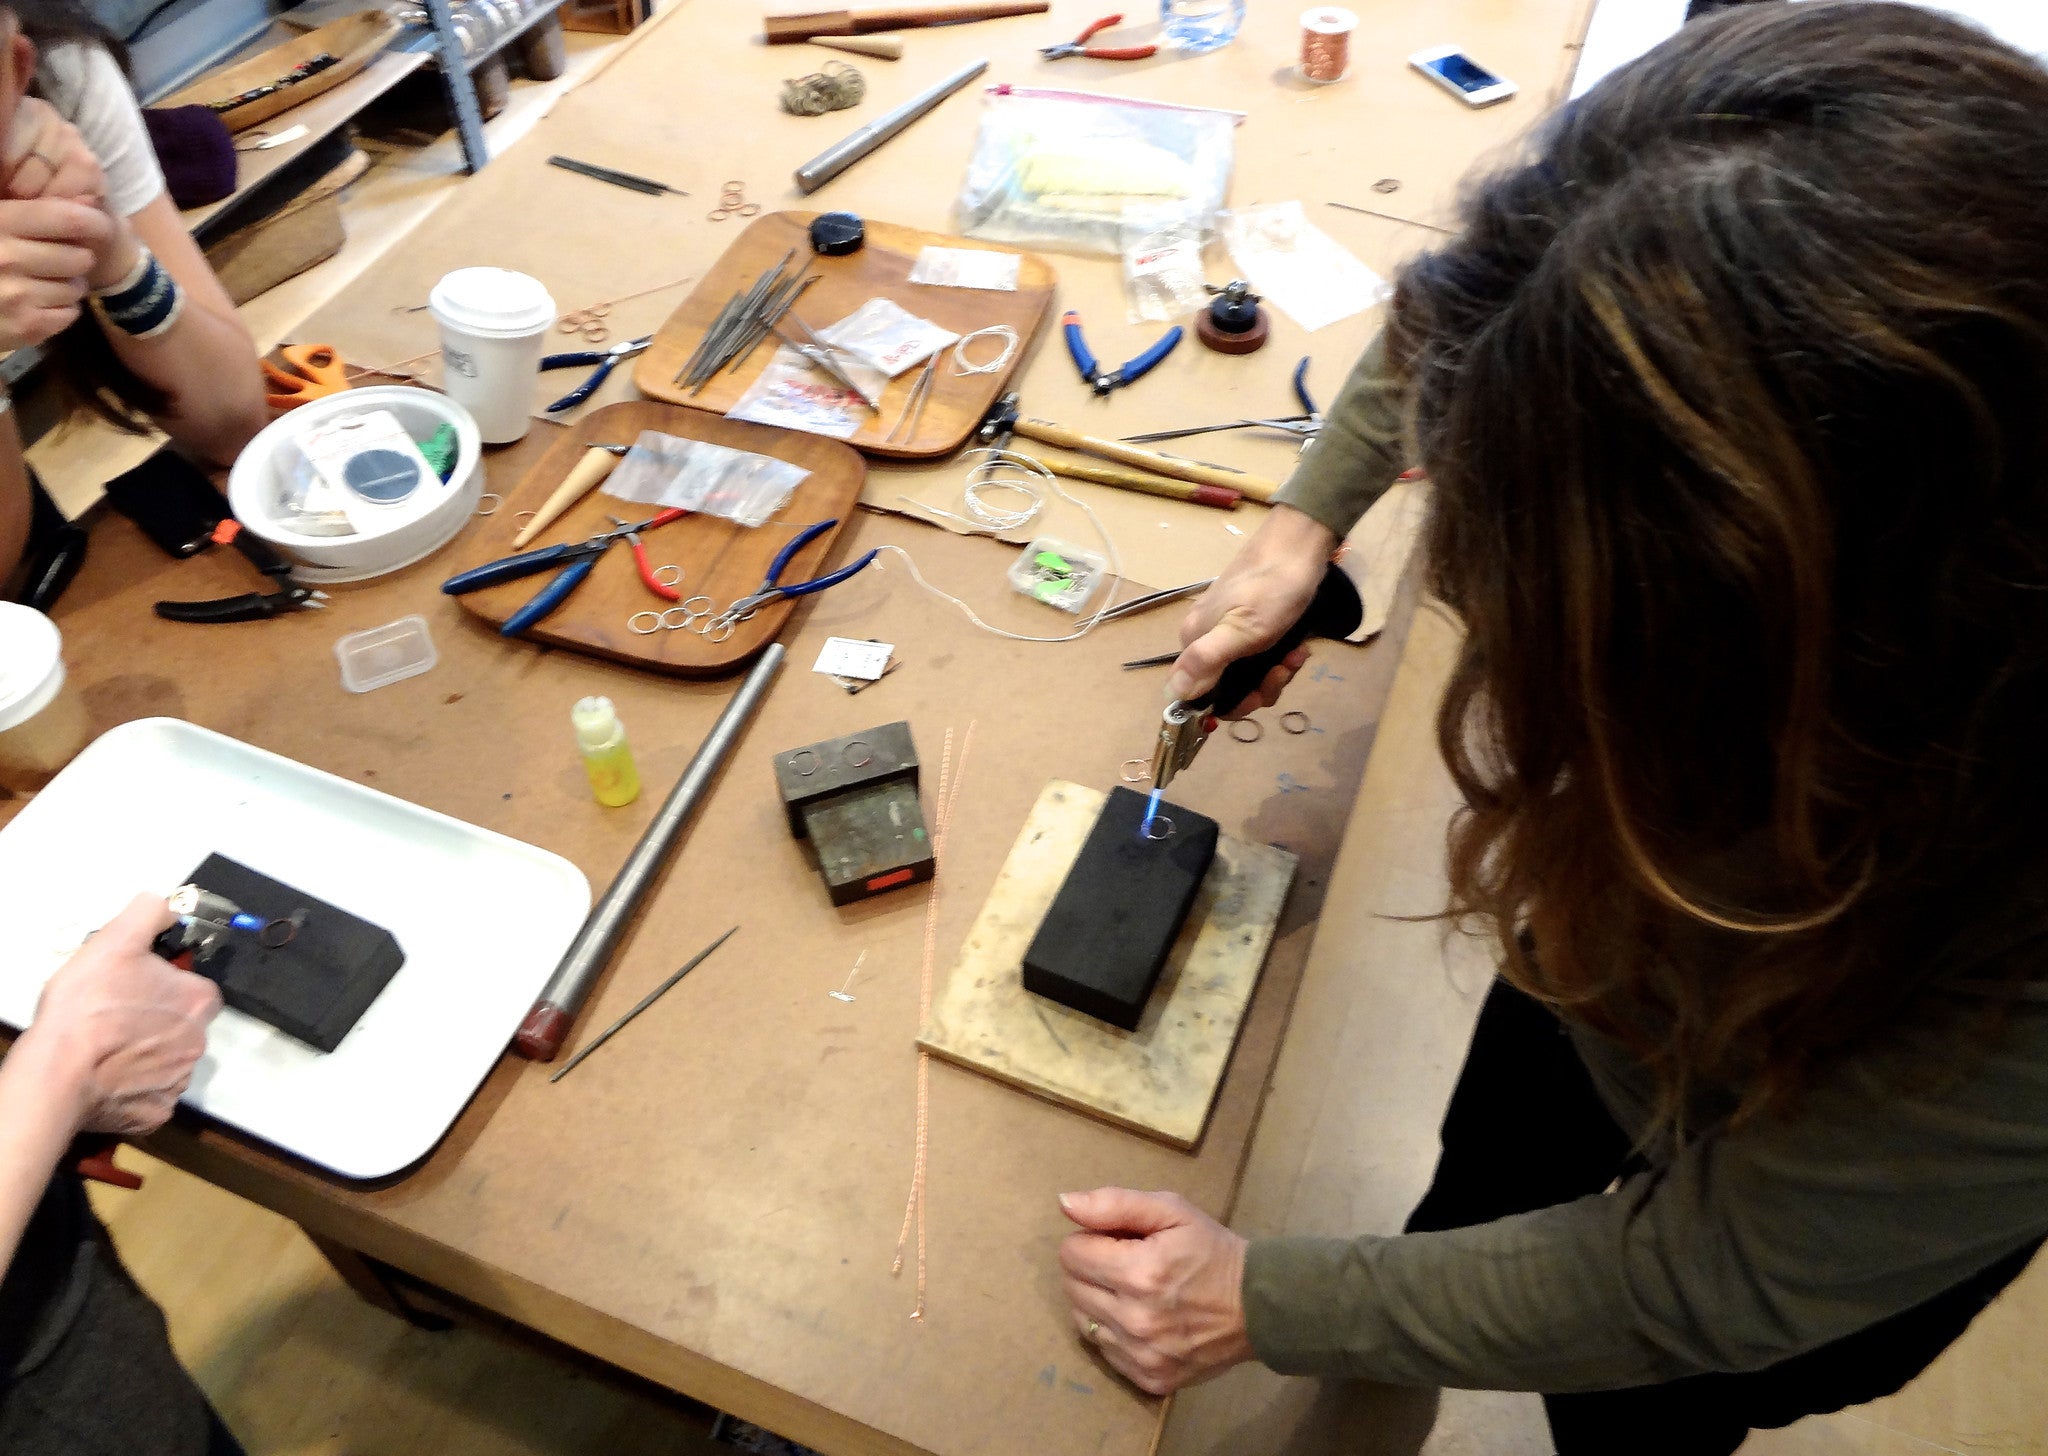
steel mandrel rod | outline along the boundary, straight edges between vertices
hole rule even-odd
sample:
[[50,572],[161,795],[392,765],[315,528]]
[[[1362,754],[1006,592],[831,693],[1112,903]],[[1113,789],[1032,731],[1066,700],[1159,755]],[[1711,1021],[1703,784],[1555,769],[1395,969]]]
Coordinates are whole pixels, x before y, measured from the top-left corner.
[[781,643],[771,643],[725,708],[614,879],[590,913],[515,1036],[512,1047],[531,1060],[550,1061],[557,1054],[594,981],[609,960],[630,921],[727,756],[743,734],[782,665],[786,653]]

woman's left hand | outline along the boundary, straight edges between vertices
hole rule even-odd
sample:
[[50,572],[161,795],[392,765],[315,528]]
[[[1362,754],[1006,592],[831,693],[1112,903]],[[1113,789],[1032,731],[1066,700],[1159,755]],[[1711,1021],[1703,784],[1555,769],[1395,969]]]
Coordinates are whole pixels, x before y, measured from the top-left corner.
[[106,186],[102,168],[80,133],[46,102],[32,97],[20,100],[0,150],[0,168],[4,168],[6,195],[21,200],[56,198],[103,206]]
[[[105,211],[106,182],[99,161],[76,128],[47,103],[33,96],[20,101],[0,154],[0,166],[5,168],[7,196],[14,198],[73,201]],[[85,280],[91,290],[115,286],[133,270],[140,255],[140,242],[128,220],[108,213],[112,225]]]
[[1241,1290],[1247,1242],[1176,1194],[1103,1188],[1061,1196],[1061,1210],[1084,1230],[1067,1236],[1060,1249],[1060,1262],[1076,1328],[1119,1372],[1149,1394],[1164,1395],[1255,1357],[1245,1329]]

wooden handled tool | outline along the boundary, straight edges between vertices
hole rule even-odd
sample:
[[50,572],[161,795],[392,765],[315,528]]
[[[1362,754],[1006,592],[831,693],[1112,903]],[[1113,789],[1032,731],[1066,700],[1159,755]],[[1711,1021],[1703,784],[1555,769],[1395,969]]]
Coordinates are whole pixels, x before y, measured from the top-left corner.
[[1117,440],[1087,435],[1056,423],[1038,419],[1020,418],[1014,424],[1016,434],[1045,443],[1119,462],[1172,478],[1223,488],[1262,503],[1269,503],[1280,488],[1279,482],[1247,474],[1238,474],[1133,446]]
[[539,533],[557,520],[590,491],[607,478],[621,457],[607,446],[591,446],[542,506],[513,538],[512,545],[516,548],[523,547]]
[[764,39],[771,45],[806,41],[819,36],[847,36],[1047,12],[1050,0],[970,0],[966,3],[893,5],[854,10],[844,9],[764,17]]
[[1043,454],[1031,457],[1056,475],[1225,509],[1235,509],[1243,497],[1236,488],[1203,484],[1148,474],[1115,465],[1076,460]]
[[902,58],[904,47],[902,38],[891,35],[873,35],[875,36],[811,37],[809,43],[839,51],[895,61]]

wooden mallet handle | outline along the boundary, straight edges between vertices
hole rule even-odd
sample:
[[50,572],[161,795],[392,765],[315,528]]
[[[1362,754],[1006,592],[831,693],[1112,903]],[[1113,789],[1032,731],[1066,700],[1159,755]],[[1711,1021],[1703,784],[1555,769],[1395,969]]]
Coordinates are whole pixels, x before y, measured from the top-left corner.
[[1261,503],[1268,503],[1281,487],[1278,482],[1247,474],[1237,474],[1169,456],[1119,441],[1087,435],[1062,425],[1038,419],[1018,419],[1014,433],[1035,440],[1130,465],[1162,475],[1234,491]]
[[847,36],[1047,12],[1050,0],[975,0],[962,4],[895,5],[854,10],[844,9],[764,17],[764,37],[768,44],[798,43],[820,36]]
[[1109,463],[1100,464],[1047,455],[1033,456],[1047,469],[1058,475],[1113,487],[1225,509],[1235,509],[1243,497],[1236,489],[1196,483],[1148,474]]

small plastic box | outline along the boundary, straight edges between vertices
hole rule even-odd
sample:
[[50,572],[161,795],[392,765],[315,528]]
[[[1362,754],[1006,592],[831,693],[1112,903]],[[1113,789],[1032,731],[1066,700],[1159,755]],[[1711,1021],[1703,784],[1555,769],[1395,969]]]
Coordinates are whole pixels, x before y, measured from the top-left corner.
[[1103,581],[1108,563],[1103,556],[1052,538],[1034,538],[1006,573],[1016,591],[1069,613],[1079,614]]
[[334,643],[343,685],[349,692],[364,693],[425,673],[436,665],[438,657],[424,617],[411,615],[389,624],[348,635]]

